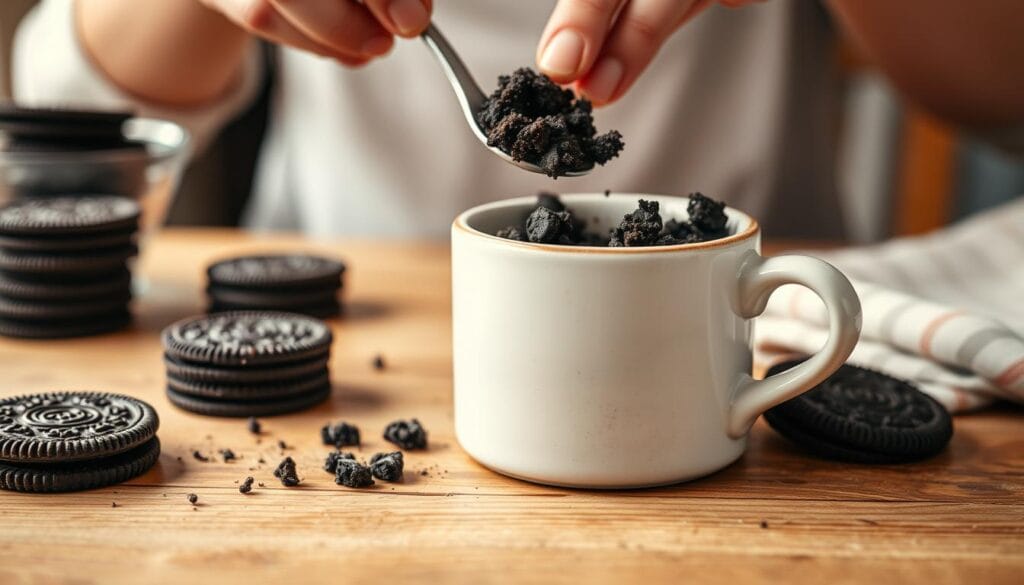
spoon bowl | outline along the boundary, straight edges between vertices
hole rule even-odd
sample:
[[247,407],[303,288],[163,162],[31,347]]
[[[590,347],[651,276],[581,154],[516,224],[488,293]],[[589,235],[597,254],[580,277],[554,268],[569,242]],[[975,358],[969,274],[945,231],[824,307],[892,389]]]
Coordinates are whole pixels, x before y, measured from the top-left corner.
[[[464,63],[441,32],[431,23],[421,36],[439,62],[455,93],[467,122],[473,133],[482,144],[495,155],[509,163],[528,171],[541,174],[547,174],[540,166],[524,161],[516,161],[510,155],[495,147],[489,146],[487,136],[475,116],[484,106],[487,97],[470,73]],[[586,169],[566,172],[560,175],[570,177],[586,175],[593,169],[593,165]]]

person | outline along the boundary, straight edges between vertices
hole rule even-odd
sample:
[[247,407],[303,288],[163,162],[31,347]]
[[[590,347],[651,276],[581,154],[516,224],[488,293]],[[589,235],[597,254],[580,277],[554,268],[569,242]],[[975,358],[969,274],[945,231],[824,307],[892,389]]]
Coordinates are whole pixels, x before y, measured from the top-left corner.
[[[479,202],[551,189],[562,191],[619,191],[679,194],[701,191],[757,216],[769,235],[832,238],[841,235],[842,220],[834,182],[836,113],[839,95],[834,36],[847,33],[910,100],[963,127],[1019,139],[1024,124],[1024,35],[1020,35],[1023,8],[1015,1],[903,0],[899,2],[828,0],[823,5],[803,0],[575,0],[475,1],[387,0],[46,0],[24,21],[15,43],[14,93],[21,102],[133,107],[141,113],[180,121],[202,144],[251,102],[267,70],[254,38],[278,44],[270,122],[245,223],[254,227],[300,229],[312,234],[407,236],[443,235],[456,213]],[[432,20],[450,39],[486,91],[495,86],[496,77],[536,61],[537,69],[594,102],[598,128],[621,130],[627,144],[621,156],[584,177],[550,180],[505,164],[482,147],[470,131],[435,59],[415,38]]]

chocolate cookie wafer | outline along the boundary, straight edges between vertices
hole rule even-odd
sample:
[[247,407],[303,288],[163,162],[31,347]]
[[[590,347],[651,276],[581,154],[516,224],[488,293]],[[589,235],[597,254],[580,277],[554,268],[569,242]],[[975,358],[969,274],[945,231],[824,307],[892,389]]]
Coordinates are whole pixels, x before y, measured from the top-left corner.
[[[896,463],[920,460],[935,455],[946,447],[953,434],[951,417],[939,403],[907,382],[878,372],[845,364],[817,387],[766,412],[765,419],[780,434],[814,453],[827,458],[866,463]],[[769,375],[786,370],[797,364],[800,360],[777,365],[769,370]]]
[[159,420],[155,410],[145,402],[124,395],[92,392],[57,392],[0,399],[0,489],[33,492],[56,492],[84,490],[122,482],[145,472],[158,460],[160,444],[156,436]]

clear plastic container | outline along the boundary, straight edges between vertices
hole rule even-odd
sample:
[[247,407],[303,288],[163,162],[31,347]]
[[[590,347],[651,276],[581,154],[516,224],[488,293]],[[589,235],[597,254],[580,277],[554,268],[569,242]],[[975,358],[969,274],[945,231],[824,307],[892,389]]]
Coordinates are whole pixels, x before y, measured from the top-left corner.
[[165,219],[188,156],[190,140],[187,130],[174,123],[157,119],[131,118],[123,124],[122,133],[131,146],[98,150],[52,150],[37,152],[0,151],[0,205],[19,198],[64,195],[112,194],[125,196],[137,200],[141,207],[140,246]]

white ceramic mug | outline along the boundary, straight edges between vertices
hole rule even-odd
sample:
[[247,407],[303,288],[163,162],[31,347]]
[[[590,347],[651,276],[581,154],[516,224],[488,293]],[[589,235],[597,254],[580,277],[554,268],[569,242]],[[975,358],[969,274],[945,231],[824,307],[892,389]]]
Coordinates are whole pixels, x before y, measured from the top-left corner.
[[[861,319],[859,300],[847,279],[828,263],[806,256],[760,257],[757,221],[733,209],[727,209],[731,237],[698,244],[635,248],[572,247],[518,242],[492,236],[500,228],[518,223],[536,206],[536,198],[528,197],[479,206],[459,215],[452,227],[454,398],[456,436],[464,449],[481,464],[504,474],[545,484],[595,488],[646,487],[694,479],[727,466],[745,451],[747,430],[764,410],[810,389],[838,368],[850,354],[858,338]],[[829,312],[829,339],[821,350],[801,365],[761,381],[752,379],[751,319],[763,311],[771,291],[788,282],[807,286],[822,298]],[[637,206],[638,198],[659,201],[663,218],[685,219],[688,198],[631,194],[564,195],[561,200],[592,229],[605,231]]]

